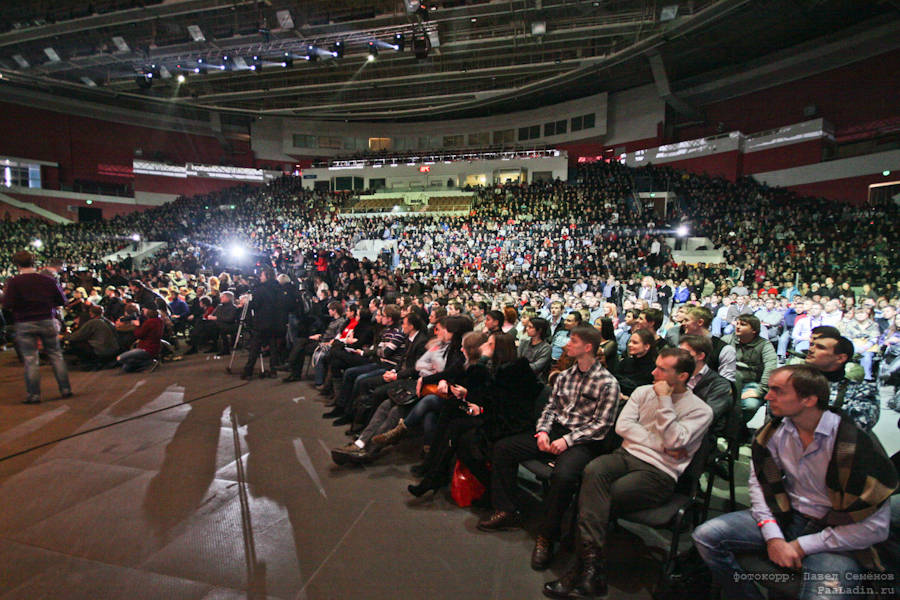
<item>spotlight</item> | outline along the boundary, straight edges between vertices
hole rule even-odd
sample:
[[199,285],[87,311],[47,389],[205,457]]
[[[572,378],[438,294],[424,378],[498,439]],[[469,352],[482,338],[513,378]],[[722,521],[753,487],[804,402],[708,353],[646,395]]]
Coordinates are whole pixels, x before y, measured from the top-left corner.
[[374,41],[369,41],[367,44],[368,51],[368,55],[367,59],[370,63],[375,60],[378,54],[378,50],[377,46]]
[[183,83],[186,81],[186,77],[182,74],[179,74],[176,79],[179,84]]
[[224,70],[229,71],[233,70],[234,66],[234,62],[232,57],[228,55],[223,55],[223,62]]
[[403,33],[396,33],[394,36],[394,49],[398,51],[404,51],[405,47],[405,37]]
[[208,71],[207,66],[203,58],[198,58],[197,60],[198,66],[195,70],[195,72],[202,75],[206,75]]
[[258,73],[262,70],[263,65],[260,56],[254,55],[252,58],[252,63],[250,69]]
[[42,240],[38,239],[34,239],[36,240],[33,240],[32,245],[37,249],[38,249],[42,248],[43,244]]
[[232,259],[237,260],[243,260],[246,256],[246,249],[239,245],[235,243],[230,246],[229,250],[229,254]]
[[284,55],[283,66],[288,67],[292,67],[293,65],[293,55],[289,52],[284,52]]
[[135,242],[139,242],[141,240],[141,236],[138,234],[136,233],[131,236],[130,237],[131,240]]
[[152,72],[142,72],[135,75],[135,80],[138,87],[146,90],[151,88],[153,83],[153,76]]
[[333,58],[343,58],[344,54],[344,45],[342,41],[338,40],[331,46],[331,50]]
[[689,230],[687,226],[685,225],[680,225],[676,230],[676,235],[679,237],[685,237],[689,234]]
[[309,45],[307,48],[306,57],[307,61],[312,62],[317,61],[319,57],[317,49],[313,45]]

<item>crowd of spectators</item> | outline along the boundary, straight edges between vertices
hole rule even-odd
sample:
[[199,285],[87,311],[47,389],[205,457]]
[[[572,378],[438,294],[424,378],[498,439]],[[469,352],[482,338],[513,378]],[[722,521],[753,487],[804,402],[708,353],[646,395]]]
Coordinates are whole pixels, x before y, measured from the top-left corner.
[[[863,432],[871,432],[882,413],[875,379],[896,386],[900,365],[897,271],[888,254],[898,241],[896,204],[845,206],[792,195],[745,179],[736,183],[649,166],[640,173],[677,194],[667,219],[635,203],[635,171],[614,163],[581,166],[574,181],[503,185],[477,190],[468,216],[348,217],[340,212],[353,201],[348,195],[303,190],[299,179],[285,177],[263,188],[242,187],[192,198],[104,222],[61,226],[32,220],[1,223],[3,261],[27,245],[38,255],[44,274],[59,278],[66,305],[40,331],[60,334],[66,351],[93,369],[119,364],[127,371],[150,367],[165,350],[227,353],[233,348],[242,309],[249,308],[248,360],[240,376],[251,379],[257,359],[267,348],[270,374],[287,370],[286,383],[302,379],[307,359],[314,367],[316,387],[334,403],[328,414],[355,439],[331,454],[338,465],[369,462],[410,432],[423,432],[425,460],[417,471],[424,479],[408,490],[417,497],[447,484],[456,457],[488,487],[492,513],[478,527],[489,532],[520,525],[514,489],[518,464],[529,457],[556,456],[531,566],[546,569],[561,533],[562,518],[582,479],[578,532],[595,545],[583,549],[576,575],[581,592],[602,595],[606,576],[601,554],[611,501],[651,507],[670,493],[709,433],[735,436],[741,444],[752,440],[747,424],[791,372],[814,382],[818,400],[802,410],[813,420],[829,402]],[[691,265],[677,262],[664,238],[683,225],[723,251],[724,263]],[[103,262],[100,257],[135,243],[133,236],[166,244],[144,264]],[[348,249],[366,239],[386,240],[389,251],[372,260],[354,258]],[[546,595],[568,598],[575,580],[563,579],[545,587]],[[534,426],[534,407],[545,384],[551,393]],[[18,282],[3,302],[10,307],[23,303]],[[807,363],[800,371],[778,368],[791,360]],[[14,268],[2,261],[2,275],[13,275]],[[39,401],[39,392],[29,388],[29,402]],[[620,492],[604,488],[621,478]],[[24,359],[36,361],[36,345]],[[647,480],[628,478],[639,470]]]

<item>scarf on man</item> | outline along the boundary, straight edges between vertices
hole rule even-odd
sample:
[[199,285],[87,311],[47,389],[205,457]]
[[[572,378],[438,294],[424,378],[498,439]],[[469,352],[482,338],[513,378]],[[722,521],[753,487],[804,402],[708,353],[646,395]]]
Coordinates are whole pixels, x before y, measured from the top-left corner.
[[[833,508],[819,521],[824,526],[838,526],[862,521],[876,512],[898,487],[898,476],[893,464],[876,438],[858,428],[851,419],[842,414],[833,450],[826,473],[826,484]],[[765,424],[756,435],[751,447],[752,459],[756,476],[768,507],[782,528],[788,525],[792,517],[791,503],[784,485],[784,476],[767,447],[768,442],[781,424],[782,418],[774,418]],[[865,550],[855,551],[854,555],[863,567],[880,571],[884,570],[874,547]]]

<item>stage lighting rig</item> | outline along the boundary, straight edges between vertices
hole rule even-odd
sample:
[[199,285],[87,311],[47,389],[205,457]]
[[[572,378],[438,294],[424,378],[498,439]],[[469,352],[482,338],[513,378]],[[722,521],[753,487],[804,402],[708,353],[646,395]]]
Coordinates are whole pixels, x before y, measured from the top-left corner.
[[394,41],[393,46],[395,50],[400,52],[404,51],[405,47],[405,37],[403,33],[399,32],[394,35],[393,41]]
[[378,55],[378,49],[377,44],[373,41],[369,41],[367,44],[368,53],[367,60],[370,62],[374,61]]
[[332,56],[338,59],[343,58],[344,54],[344,45],[343,41],[339,40],[333,43],[331,47]]

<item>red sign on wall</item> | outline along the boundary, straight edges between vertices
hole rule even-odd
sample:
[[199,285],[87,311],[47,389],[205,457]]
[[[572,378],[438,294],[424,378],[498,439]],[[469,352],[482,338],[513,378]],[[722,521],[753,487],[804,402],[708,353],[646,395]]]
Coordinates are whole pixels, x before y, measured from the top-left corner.
[[431,168],[431,167],[427,165],[423,165],[419,167],[419,172],[424,173],[430,172]]

